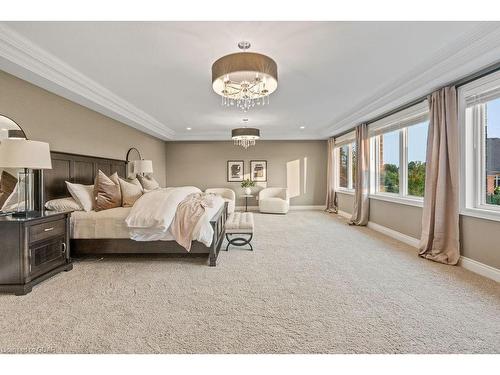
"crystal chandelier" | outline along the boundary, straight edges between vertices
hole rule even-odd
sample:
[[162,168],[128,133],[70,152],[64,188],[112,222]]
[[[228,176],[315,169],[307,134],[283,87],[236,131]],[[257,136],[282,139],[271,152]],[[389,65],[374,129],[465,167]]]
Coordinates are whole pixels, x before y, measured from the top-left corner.
[[269,95],[273,93],[277,88],[277,65],[275,61],[267,56],[258,53],[246,52],[250,47],[250,43],[245,41],[238,43],[238,47],[245,52],[235,53],[222,57],[213,63],[212,68],[212,80],[213,90],[222,97],[222,105],[229,107],[234,106],[245,112],[254,107],[262,105],[269,104]]
[[235,145],[241,146],[246,149],[251,146],[255,146],[256,140],[260,138],[260,130],[255,128],[237,128],[232,130],[232,138]]

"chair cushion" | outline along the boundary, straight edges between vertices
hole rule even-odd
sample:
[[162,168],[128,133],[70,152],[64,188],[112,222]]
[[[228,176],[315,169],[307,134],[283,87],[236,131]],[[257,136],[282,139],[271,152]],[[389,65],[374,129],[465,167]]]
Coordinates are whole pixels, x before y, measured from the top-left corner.
[[279,198],[263,198],[259,200],[259,211],[265,213],[287,213],[289,209],[289,204],[286,200]]
[[226,233],[253,233],[254,229],[254,222],[252,213],[244,212],[245,213],[239,212],[235,212],[229,216],[226,222]]

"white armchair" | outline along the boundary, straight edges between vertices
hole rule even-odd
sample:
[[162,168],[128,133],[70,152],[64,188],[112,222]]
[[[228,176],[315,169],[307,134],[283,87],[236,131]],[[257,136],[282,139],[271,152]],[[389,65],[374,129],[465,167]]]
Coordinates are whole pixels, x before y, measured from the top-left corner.
[[287,188],[265,188],[259,192],[259,211],[263,213],[274,213],[285,214],[288,212],[290,203],[289,196]]
[[232,214],[235,210],[235,203],[236,197],[235,193],[232,189],[226,188],[210,188],[205,190],[206,193],[212,193],[221,196],[224,200],[224,201],[228,202],[228,214]]

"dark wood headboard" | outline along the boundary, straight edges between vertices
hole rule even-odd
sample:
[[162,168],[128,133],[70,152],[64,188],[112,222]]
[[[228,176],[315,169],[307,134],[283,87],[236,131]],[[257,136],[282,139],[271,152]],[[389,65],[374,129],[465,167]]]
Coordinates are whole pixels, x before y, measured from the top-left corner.
[[88,185],[94,184],[95,177],[100,169],[108,176],[116,172],[121,178],[126,178],[126,161],[122,160],[111,159],[60,152],[51,152],[52,164],[52,169],[44,171],[43,175],[44,197],[44,203],[49,200],[66,197],[70,196],[66,186],[65,181]]

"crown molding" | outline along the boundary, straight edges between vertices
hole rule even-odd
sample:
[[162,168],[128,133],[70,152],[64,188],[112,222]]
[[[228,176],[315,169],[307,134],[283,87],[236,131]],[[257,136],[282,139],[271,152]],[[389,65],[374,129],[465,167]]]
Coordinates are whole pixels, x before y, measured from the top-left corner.
[[486,22],[476,28],[474,32],[468,33],[440,50],[433,57],[392,82],[372,96],[357,104],[351,111],[347,112],[333,120],[324,129],[322,136],[327,137],[344,132],[365,121],[369,120],[427,94],[440,87],[497,62],[500,55],[500,27],[497,22]]
[[0,69],[45,89],[128,125],[148,134],[164,140],[172,139],[176,135],[174,131],[151,116],[115,94],[48,52],[44,50],[3,23],[0,23]]

